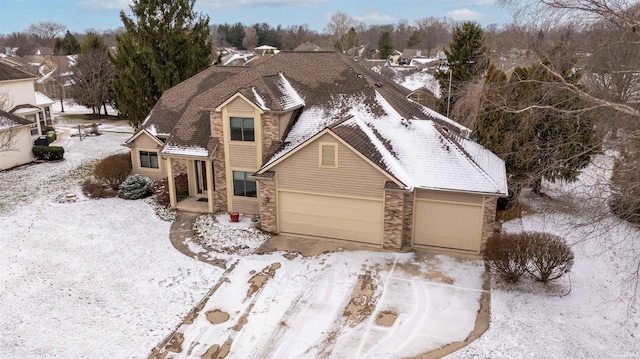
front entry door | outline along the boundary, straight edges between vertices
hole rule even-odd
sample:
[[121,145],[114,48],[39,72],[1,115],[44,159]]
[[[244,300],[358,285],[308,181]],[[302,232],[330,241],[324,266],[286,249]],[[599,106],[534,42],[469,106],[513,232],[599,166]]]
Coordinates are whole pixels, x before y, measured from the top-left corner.
[[207,188],[206,165],[206,161],[195,160],[196,181],[197,193],[200,194],[207,194]]

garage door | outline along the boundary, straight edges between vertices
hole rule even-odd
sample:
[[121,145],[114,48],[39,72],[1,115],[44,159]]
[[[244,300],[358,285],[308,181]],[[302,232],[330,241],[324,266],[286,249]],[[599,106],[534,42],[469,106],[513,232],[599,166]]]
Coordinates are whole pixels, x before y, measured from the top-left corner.
[[383,205],[382,200],[338,197],[321,195],[280,191],[278,199],[278,214],[280,232],[318,236],[377,244],[381,244],[383,227],[382,223],[383,213]]
[[433,201],[422,199],[416,199],[414,218],[414,244],[424,245],[479,252],[480,248],[482,232],[483,209],[481,204],[458,203]]

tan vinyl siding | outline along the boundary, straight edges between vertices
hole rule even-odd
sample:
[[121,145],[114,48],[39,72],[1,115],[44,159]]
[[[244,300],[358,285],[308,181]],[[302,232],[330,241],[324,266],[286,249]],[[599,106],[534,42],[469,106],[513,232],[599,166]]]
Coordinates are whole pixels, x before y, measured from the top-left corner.
[[[165,169],[165,162],[160,155],[160,148],[157,142],[152,139],[144,132],[133,141],[131,149],[132,165],[134,173],[149,177],[155,180],[159,180],[163,178],[167,177]],[[157,152],[158,155],[159,169],[146,168],[140,166],[140,151]]]
[[292,112],[288,112],[280,116],[279,121],[279,139],[283,139],[286,130],[292,118],[293,112],[292,110]]
[[251,215],[259,213],[259,204],[257,198],[249,198],[233,196],[232,201],[232,211]]
[[240,98],[236,98],[227,104],[227,109],[228,113],[232,114],[235,116],[254,117],[255,113],[255,108],[249,103]]
[[[326,134],[302,148],[273,168],[276,173],[278,182],[278,189],[331,194],[357,197],[374,198],[382,199],[384,183],[388,178],[372,165],[330,135]],[[337,144],[337,168],[320,167],[319,160],[320,142]]]
[[229,146],[229,162],[231,167],[249,168],[254,170],[258,170],[257,155],[257,147],[254,143],[246,142],[238,143],[235,141],[231,141],[228,146]]
[[477,204],[482,204],[484,197],[483,195],[456,192],[438,191],[416,189],[416,198],[423,199],[427,199],[441,201],[465,202]]

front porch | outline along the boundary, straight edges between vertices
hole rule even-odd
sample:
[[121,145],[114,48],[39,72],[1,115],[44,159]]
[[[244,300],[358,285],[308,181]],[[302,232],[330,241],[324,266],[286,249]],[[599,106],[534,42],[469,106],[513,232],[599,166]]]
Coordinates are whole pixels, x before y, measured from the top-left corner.
[[174,208],[178,210],[183,211],[197,213],[210,213],[208,199],[206,198],[190,197],[186,197],[188,198],[183,199],[176,203]]

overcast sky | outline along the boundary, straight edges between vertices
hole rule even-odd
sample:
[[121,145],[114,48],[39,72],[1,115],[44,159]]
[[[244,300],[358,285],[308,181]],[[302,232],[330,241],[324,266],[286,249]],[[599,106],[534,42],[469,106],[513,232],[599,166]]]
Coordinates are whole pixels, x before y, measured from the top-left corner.
[[[196,11],[209,15],[211,24],[234,23],[241,22],[246,25],[265,22],[275,27],[279,24],[284,26],[307,24],[312,30],[323,31],[332,13],[340,11],[369,25],[397,23],[401,18],[411,21],[431,16],[440,17],[447,17],[457,20],[473,20],[484,26],[491,24],[501,24],[509,21],[505,12],[495,5],[495,0],[196,0]],[[128,13],[132,0],[0,0],[0,34],[7,34],[26,30],[30,24],[42,21],[52,21],[64,24],[71,32],[83,32],[88,29],[104,30],[115,29],[122,26],[118,13],[123,10]]]

